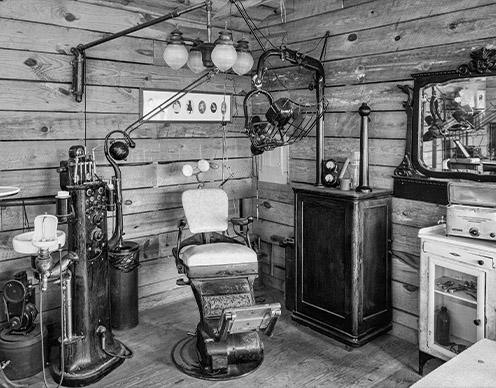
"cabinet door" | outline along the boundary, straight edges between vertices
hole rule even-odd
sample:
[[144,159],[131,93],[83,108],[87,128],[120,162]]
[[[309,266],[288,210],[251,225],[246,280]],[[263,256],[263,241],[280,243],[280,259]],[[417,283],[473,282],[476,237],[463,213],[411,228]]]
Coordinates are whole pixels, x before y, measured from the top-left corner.
[[324,323],[343,330],[349,330],[351,310],[350,295],[351,267],[350,260],[351,223],[352,208],[349,203],[320,198],[309,195],[299,195],[297,199],[297,220],[299,224],[297,245],[298,249],[297,276],[297,311]]
[[390,202],[388,198],[383,200],[363,201],[360,205],[358,228],[363,230],[357,237],[359,250],[357,254],[359,259],[362,280],[361,284],[363,291],[361,295],[362,299],[359,304],[361,311],[360,332],[385,325],[391,321],[390,268],[389,245],[389,210]]
[[[428,285],[429,289],[428,304],[428,346],[433,349],[450,358],[459,353],[485,336],[485,290],[486,274],[484,270],[458,263],[451,260],[429,255],[429,275]],[[441,322],[447,314],[449,318],[448,329],[444,329]],[[444,311],[444,315],[439,316],[442,307]]]

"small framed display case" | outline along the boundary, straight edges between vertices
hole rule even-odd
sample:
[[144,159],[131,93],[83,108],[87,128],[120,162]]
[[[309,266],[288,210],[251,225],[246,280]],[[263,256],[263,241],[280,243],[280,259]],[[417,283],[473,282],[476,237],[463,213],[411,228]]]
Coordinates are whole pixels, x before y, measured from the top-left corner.
[[141,108],[140,112],[142,117],[157,109],[156,115],[155,112],[146,120],[153,122],[230,122],[232,118],[231,115],[231,105],[232,95],[213,93],[188,93],[183,95],[169,106],[164,109],[158,109],[161,104],[168,105],[167,101],[173,101],[178,92],[174,91],[156,90],[149,90],[143,89],[141,92]]

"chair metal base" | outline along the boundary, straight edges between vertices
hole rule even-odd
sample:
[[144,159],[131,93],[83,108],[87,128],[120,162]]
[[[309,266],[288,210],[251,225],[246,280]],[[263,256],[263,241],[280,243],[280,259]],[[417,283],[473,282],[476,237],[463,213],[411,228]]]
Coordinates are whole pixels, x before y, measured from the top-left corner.
[[227,372],[210,372],[202,367],[196,344],[197,340],[196,336],[186,336],[174,345],[171,354],[171,358],[178,369],[187,375],[195,378],[214,381],[220,381],[231,380],[243,377],[253,372],[259,368],[263,361],[263,354],[257,361],[228,365]]

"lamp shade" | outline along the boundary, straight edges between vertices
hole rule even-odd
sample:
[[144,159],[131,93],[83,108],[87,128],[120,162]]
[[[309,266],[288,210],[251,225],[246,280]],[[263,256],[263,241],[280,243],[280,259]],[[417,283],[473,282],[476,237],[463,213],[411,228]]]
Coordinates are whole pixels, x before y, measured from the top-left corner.
[[231,37],[231,33],[227,31],[221,31],[219,34],[219,38],[215,42],[215,46],[212,52],[211,58],[213,63],[219,70],[224,72],[230,69],[235,63],[237,59],[237,54]]
[[253,58],[249,50],[249,46],[248,41],[244,40],[239,40],[236,48],[237,54],[237,60],[233,66],[233,70],[236,74],[240,75],[244,75],[252,69],[254,62]]
[[202,42],[202,41],[198,40],[196,41],[195,41],[193,46],[190,50],[187,62],[188,67],[196,74],[200,73],[206,69],[206,67],[204,66],[202,54],[199,48]]
[[172,69],[177,70],[184,66],[188,60],[188,52],[184,44],[184,41],[182,37],[182,32],[176,29],[177,30],[172,31],[169,37],[169,41],[165,49],[163,54],[164,60]]

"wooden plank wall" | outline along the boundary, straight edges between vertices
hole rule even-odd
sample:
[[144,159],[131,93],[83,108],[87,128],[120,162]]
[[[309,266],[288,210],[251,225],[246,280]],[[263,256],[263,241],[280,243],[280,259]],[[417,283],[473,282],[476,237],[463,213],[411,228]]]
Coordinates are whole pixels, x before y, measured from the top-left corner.
[[[108,180],[114,173],[103,154],[103,139],[110,130],[123,129],[139,118],[140,88],[180,90],[198,77],[187,69],[172,72],[161,59],[167,33],[175,27],[175,23],[165,23],[87,50],[87,89],[82,103],[76,103],[70,92],[72,77],[70,48],[80,44],[89,43],[111,32],[116,32],[146,21],[157,16],[98,5],[91,1],[33,0],[3,0],[0,6],[0,186],[20,186],[21,192],[16,198],[33,198],[55,195],[60,188],[57,168],[61,160],[67,160],[70,145],[83,144],[95,152],[98,174]],[[141,244],[141,266],[139,270],[140,308],[192,295],[188,287],[178,288],[175,283],[177,272],[170,254],[176,240],[177,222],[183,215],[180,203],[180,192],[197,186],[195,179],[182,176],[181,169],[186,162],[196,163],[200,157],[217,162],[222,168],[210,172],[204,176],[215,188],[232,170],[234,177],[223,186],[231,197],[231,213],[238,213],[240,200],[252,196],[252,161],[249,141],[243,133],[243,112],[240,102],[251,86],[249,77],[219,75],[196,90],[234,94],[233,121],[224,129],[217,123],[196,123],[146,124],[132,134],[137,146],[122,166],[125,238]],[[0,287],[17,271],[30,268],[30,259],[13,251],[11,242],[13,237],[26,229],[26,219],[31,227],[36,214],[55,213],[55,205],[3,207],[0,203]],[[51,323],[58,319],[58,287],[53,286],[44,303]],[[5,318],[0,310],[0,321]]]
[[[360,119],[358,108],[365,101],[372,110],[369,127],[370,181],[373,187],[393,188],[393,169],[401,162],[404,153],[406,130],[406,117],[402,104],[407,98],[397,85],[413,85],[411,73],[450,69],[469,61],[469,54],[473,49],[496,44],[496,2],[484,0],[417,0],[333,1],[317,0],[305,3],[305,8],[288,16],[287,22],[281,25],[279,17],[268,19],[261,30],[276,46],[286,41],[288,47],[300,50],[319,59],[322,49],[322,38],[327,31],[330,35],[325,55],[326,95],[330,103],[325,118],[325,157],[342,160],[359,149]],[[394,334],[415,343],[418,329],[419,244],[417,234],[419,228],[435,224],[445,213],[444,207],[416,201],[393,198],[393,280]],[[264,261],[264,282],[282,289],[284,285],[284,250],[270,240],[274,235],[293,236],[293,199],[290,185],[284,186],[259,182],[255,205],[260,215],[258,227],[267,251],[272,252]],[[305,71],[271,60],[274,71],[267,73],[263,86],[277,95],[286,94],[296,99],[307,98],[311,94],[307,89],[309,78]],[[315,183],[315,138],[311,136],[304,141],[290,146],[290,182]]]

